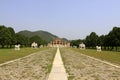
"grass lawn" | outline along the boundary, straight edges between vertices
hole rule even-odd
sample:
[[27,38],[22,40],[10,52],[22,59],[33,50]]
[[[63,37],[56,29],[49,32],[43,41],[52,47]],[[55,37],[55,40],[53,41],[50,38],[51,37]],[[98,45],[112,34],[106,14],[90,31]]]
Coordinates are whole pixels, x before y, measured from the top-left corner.
[[0,63],[3,63],[7,61],[15,59],[26,56],[35,52],[40,51],[48,48],[40,48],[36,49],[30,48],[20,48],[22,49],[18,51],[13,49],[0,49]]
[[120,66],[120,52],[106,51],[97,52],[96,50],[92,49],[80,50],[81,49],[70,48],[73,50],[84,54],[87,55],[94,57],[99,59],[108,61],[115,64],[119,64]]

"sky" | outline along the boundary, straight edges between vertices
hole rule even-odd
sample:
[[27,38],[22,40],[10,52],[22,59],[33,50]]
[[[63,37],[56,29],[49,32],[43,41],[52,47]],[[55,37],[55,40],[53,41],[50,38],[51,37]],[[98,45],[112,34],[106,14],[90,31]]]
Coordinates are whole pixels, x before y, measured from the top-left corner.
[[63,38],[63,37],[71,40],[74,39],[83,39],[92,32],[95,32],[99,35],[108,34],[111,29],[115,26],[120,27],[120,0],[0,0],[0,25],[5,25],[5,26],[14,28],[15,32],[18,32],[22,30],[38,31],[39,30],[47,31],[60,37]]

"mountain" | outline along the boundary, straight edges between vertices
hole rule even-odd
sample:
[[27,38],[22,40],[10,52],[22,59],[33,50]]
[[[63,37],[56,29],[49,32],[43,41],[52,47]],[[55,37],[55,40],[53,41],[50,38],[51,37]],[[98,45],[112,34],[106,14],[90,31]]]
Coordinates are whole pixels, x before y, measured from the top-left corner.
[[68,39],[64,38],[60,38],[64,41],[68,41]]
[[42,30],[32,32],[32,31],[25,30],[23,31],[18,32],[18,34],[21,34],[25,36],[30,38],[31,37],[36,35],[39,36],[44,40],[48,41],[49,42],[57,38],[59,38],[59,37],[50,33],[46,31],[42,31]]

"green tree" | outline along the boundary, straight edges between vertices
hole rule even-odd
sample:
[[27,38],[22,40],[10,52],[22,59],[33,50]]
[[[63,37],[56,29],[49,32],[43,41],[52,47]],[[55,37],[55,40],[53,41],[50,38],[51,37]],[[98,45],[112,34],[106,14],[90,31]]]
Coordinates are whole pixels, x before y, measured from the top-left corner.
[[104,39],[105,37],[106,36],[102,35],[98,37],[97,41],[97,45],[104,46]]
[[79,39],[78,40],[74,40],[70,41],[70,45],[72,46],[76,46],[79,47],[79,44],[83,42],[83,40]]
[[28,40],[27,41],[28,38],[23,35],[17,33],[15,36],[16,40],[16,44],[20,44],[22,46],[26,45],[26,44]]
[[9,41],[8,46],[9,44],[11,49],[12,45],[14,45],[16,40],[15,37],[15,32],[13,28],[12,27],[8,27],[8,29],[10,32],[11,33],[11,37]]
[[43,40],[40,38],[42,37],[40,37],[36,35],[37,36],[32,36],[30,39],[30,43],[36,42],[38,45],[38,46],[41,45]]
[[116,48],[116,52],[119,45],[120,47],[120,28],[119,27],[115,27],[112,29],[113,30],[109,32],[108,37],[109,41],[108,39],[109,46],[111,47],[111,50],[113,50],[115,46]]
[[5,45],[9,44],[12,37],[12,35],[8,28],[3,25],[1,25],[0,28],[0,44],[2,47],[3,49]]
[[97,44],[98,36],[95,32],[91,32],[90,35],[87,36],[85,40],[85,43],[87,47],[91,47],[94,48]]
[[42,45],[47,46],[48,42],[44,40],[42,40],[41,43]]

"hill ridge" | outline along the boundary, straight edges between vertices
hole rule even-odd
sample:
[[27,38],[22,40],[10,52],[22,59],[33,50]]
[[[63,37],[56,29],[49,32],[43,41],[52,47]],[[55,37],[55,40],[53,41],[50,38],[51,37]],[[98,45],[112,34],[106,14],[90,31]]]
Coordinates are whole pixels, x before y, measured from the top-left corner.
[[42,39],[47,41],[48,42],[52,41],[57,38],[59,38],[59,37],[47,31],[40,30],[36,31],[22,30],[24,31],[20,31],[17,33],[25,36],[29,38],[33,36],[37,36],[36,35],[42,38]]

